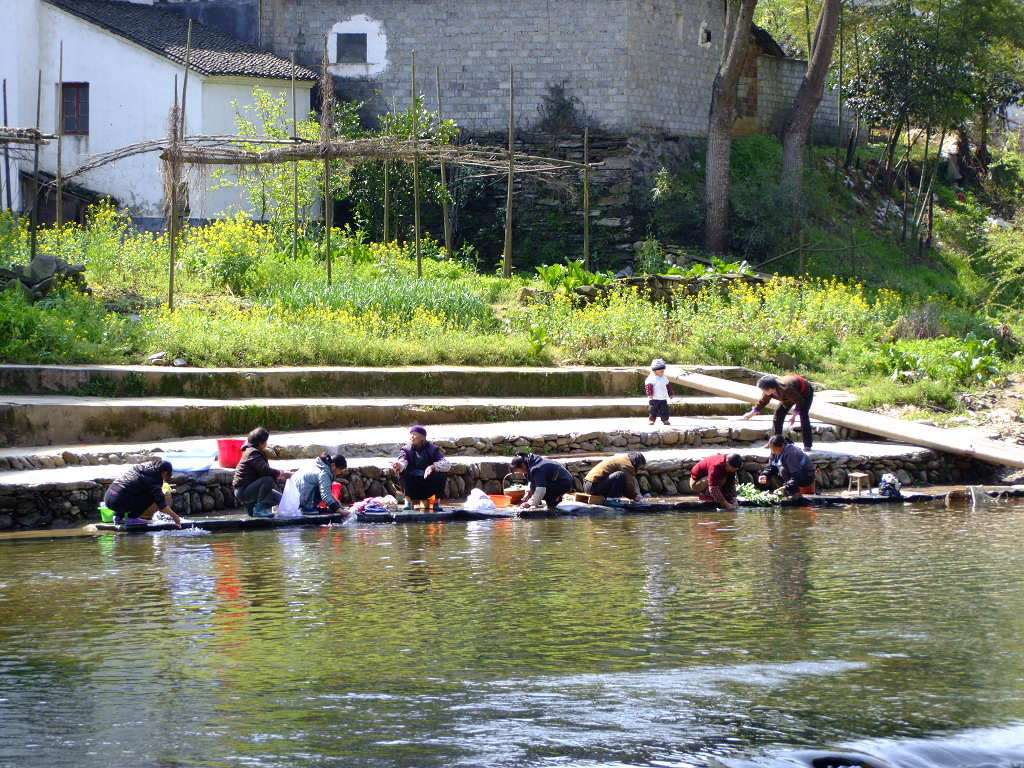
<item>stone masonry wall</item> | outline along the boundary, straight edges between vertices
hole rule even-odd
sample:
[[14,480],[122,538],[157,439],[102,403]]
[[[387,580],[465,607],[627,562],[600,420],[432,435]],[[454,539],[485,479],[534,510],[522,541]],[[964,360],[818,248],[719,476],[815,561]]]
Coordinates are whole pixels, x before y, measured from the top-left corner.
[[[263,37],[265,45],[283,56],[295,50],[301,63],[318,68],[323,54],[323,34],[329,34],[329,56],[335,53],[334,33],[368,33],[367,64],[334,64],[331,69],[344,95],[346,80],[358,87],[368,79],[381,93],[378,108],[389,108],[393,97],[399,111],[408,107],[411,89],[411,53],[416,52],[417,89],[426,95],[427,108],[435,108],[435,67],[440,67],[444,114],[454,117],[470,136],[508,127],[509,65],[514,65],[517,124],[530,125],[537,121],[540,102],[551,86],[567,80],[568,91],[609,125],[621,129],[631,124],[626,77],[630,67],[626,38],[629,0],[519,0],[513,3],[484,0],[467,3],[444,0],[398,3],[388,0],[313,0],[299,3],[270,0],[263,5]],[[688,5],[692,0],[673,0],[673,4]]]
[[695,0],[691,2],[662,2],[655,0],[631,0],[628,44],[630,67],[628,87],[630,99],[630,120],[627,125],[629,133],[661,132],[683,136],[706,136],[711,87],[719,63],[721,39],[724,33],[724,16],[721,3],[710,0]]
[[[758,105],[755,131],[780,135],[784,124],[806,71],[806,61],[762,55],[757,59]],[[837,123],[838,95],[836,91],[826,88],[812,123],[814,143],[834,145],[837,141]],[[844,107],[842,137],[848,136],[851,126],[852,115]]]
[[[112,480],[103,480],[0,487],[0,530],[71,527],[98,520],[97,508]],[[964,481],[977,482],[992,478],[994,467],[965,457],[945,456],[923,449],[917,453],[900,457],[867,458],[838,455],[816,460],[819,491],[845,489],[849,470],[869,472],[873,487],[885,472],[894,472],[905,485]],[[174,491],[172,506],[179,515],[194,516],[239,507],[231,488],[232,470],[216,468],[204,473],[176,475],[172,480]],[[501,493],[503,479],[509,469],[506,458],[454,458],[445,493],[446,498],[464,498],[473,487],[479,487],[490,493]],[[689,473],[697,460],[685,458],[680,460],[651,461],[638,476],[642,491],[657,496],[673,496],[689,493]],[[341,501],[346,504],[362,498],[395,492],[394,473],[381,462],[349,468],[342,477]],[[582,491],[582,478],[601,458],[582,457],[564,462],[575,478],[577,489]],[[738,477],[739,482],[752,482],[765,463],[749,456]],[[619,451],[640,450],[649,446],[639,439],[612,438],[611,442]],[[524,440],[516,449],[544,452],[561,448],[561,443],[540,441],[536,445]],[[594,434],[591,444],[600,444],[600,434]]]

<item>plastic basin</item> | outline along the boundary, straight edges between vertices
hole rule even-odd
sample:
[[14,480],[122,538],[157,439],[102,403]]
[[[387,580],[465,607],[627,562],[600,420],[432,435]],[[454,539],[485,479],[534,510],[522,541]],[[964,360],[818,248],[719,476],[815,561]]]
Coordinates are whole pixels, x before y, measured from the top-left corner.
[[488,496],[494,504],[496,508],[504,508],[510,506],[511,500],[508,495],[500,494],[488,494]]
[[98,509],[101,519],[102,523],[112,523],[114,518],[114,511],[104,505],[100,505]]

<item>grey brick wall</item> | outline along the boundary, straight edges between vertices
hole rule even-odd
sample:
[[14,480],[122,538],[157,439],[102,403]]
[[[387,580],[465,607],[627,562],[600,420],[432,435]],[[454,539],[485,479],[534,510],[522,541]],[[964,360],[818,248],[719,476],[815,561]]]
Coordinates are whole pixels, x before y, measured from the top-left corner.
[[[538,108],[551,86],[564,82],[567,95],[578,98],[586,112],[604,128],[627,135],[650,133],[689,137],[705,136],[711,87],[719,61],[725,14],[721,0],[441,0],[250,0],[156,0],[161,4],[172,4],[245,39],[256,35],[256,7],[262,7],[261,32],[263,45],[286,57],[295,51],[300,62],[319,70],[324,38],[336,24],[362,15],[378,22],[387,40],[384,67],[369,76],[337,78],[344,97],[371,101],[371,111],[388,109],[394,101],[400,111],[409,105],[411,84],[411,52],[416,50],[417,84],[429,109],[435,108],[435,67],[440,67],[445,114],[456,119],[469,136],[507,130],[509,63],[516,71],[516,122],[520,129],[538,125]],[[756,131],[778,133],[804,73],[804,62],[761,55],[758,59]],[[813,123],[816,142],[836,141],[836,96],[827,91]],[[711,44],[702,44],[702,30],[709,32]]]
[[517,0],[511,3],[488,0],[460,4],[452,0],[409,0],[403,4],[388,0],[310,0],[301,3],[270,0],[264,4],[264,40],[274,51],[287,52],[295,48],[302,63],[319,67],[323,48],[322,37],[334,24],[362,14],[380,22],[387,39],[387,62],[384,71],[371,77],[373,85],[382,92],[383,104],[391,104],[392,96],[401,111],[410,101],[411,53],[415,49],[418,90],[425,95],[427,108],[435,108],[435,67],[440,67],[445,114],[453,116],[471,134],[500,130],[508,125],[508,65],[515,66],[517,125],[529,126],[538,122],[541,100],[551,86],[566,80],[568,94],[576,97],[607,126],[622,129],[631,124],[626,79],[630,64],[627,43],[629,0]]
[[[762,132],[779,134],[787,116],[806,70],[806,62],[761,55],[758,59],[758,127]],[[835,144],[837,139],[837,119],[838,99],[837,92],[826,89],[813,120],[812,129],[815,142],[821,144]],[[843,107],[843,137],[847,136],[850,130],[852,115]]]
[[[630,98],[630,123],[624,127],[637,131],[654,131],[683,136],[706,136],[711,87],[719,63],[724,21],[721,3],[710,0],[676,0],[669,2],[650,0],[631,0],[629,34],[630,70],[627,86]],[[709,45],[700,45],[702,27],[708,30],[713,42]]]

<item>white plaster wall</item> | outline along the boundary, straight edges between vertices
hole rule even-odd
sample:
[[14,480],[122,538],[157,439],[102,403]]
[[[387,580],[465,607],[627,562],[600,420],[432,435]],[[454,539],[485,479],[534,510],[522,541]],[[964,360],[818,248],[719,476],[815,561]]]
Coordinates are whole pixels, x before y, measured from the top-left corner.
[[[14,127],[29,127],[35,124],[35,96],[39,65],[38,54],[38,31],[40,27],[40,0],[0,0],[0,70],[0,80],[7,79],[7,125]],[[20,189],[18,174],[19,159],[31,155],[24,145],[9,145],[12,201],[15,211],[21,208]],[[0,208],[6,206],[6,180],[0,165]],[[0,111],[0,123],[3,116]]]
[[[45,131],[56,132],[59,44],[64,43],[64,82],[89,82],[90,115],[88,136],[64,136],[62,165],[66,173],[73,170],[88,156],[142,141],[167,136],[168,110],[173,102],[175,74],[182,82],[183,70],[171,62],[102,29],[44,3],[40,13],[39,58],[43,73],[42,125]],[[163,187],[159,159],[155,152],[116,161],[73,180],[97,192],[112,194],[135,215],[145,217],[162,217]],[[202,101],[199,96],[203,78],[190,73],[186,123],[193,133],[201,124]],[[42,167],[52,174],[56,169],[56,145],[51,143],[42,154]]]
[[[252,91],[257,86],[269,92],[275,98],[284,98],[287,105],[285,118],[290,124],[292,112],[290,81],[208,77],[204,82],[202,89],[203,123],[200,131],[205,135],[227,135],[236,133],[236,115],[245,105],[253,104]],[[240,209],[255,213],[245,199],[244,191],[236,187],[211,190],[203,190],[194,186],[191,215],[195,217],[213,217]],[[296,82],[296,107],[297,117],[300,122],[310,113],[312,84]]]
[[[387,39],[382,21],[373,19],[363,14],[358,14],[334,24],[328,36],[328,69],[333,75],[341,77],[364,77],[381,74],[387,69]],[[363,33],[367,35],[367,63],[337,63],[337,35],[343,33]]]

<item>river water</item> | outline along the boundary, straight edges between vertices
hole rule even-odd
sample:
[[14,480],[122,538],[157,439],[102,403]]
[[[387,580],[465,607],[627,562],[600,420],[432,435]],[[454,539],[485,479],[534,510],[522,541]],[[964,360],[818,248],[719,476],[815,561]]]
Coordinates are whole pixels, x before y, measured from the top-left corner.
[[503,767],[889,765],[917,768],[1024,765],[1024,504],[979,508],[903,507],[879,509],[759,510],[719,513],[301,529],[225,534],[171,532],[152,535],[0,542],[0,766],[486,766]]

